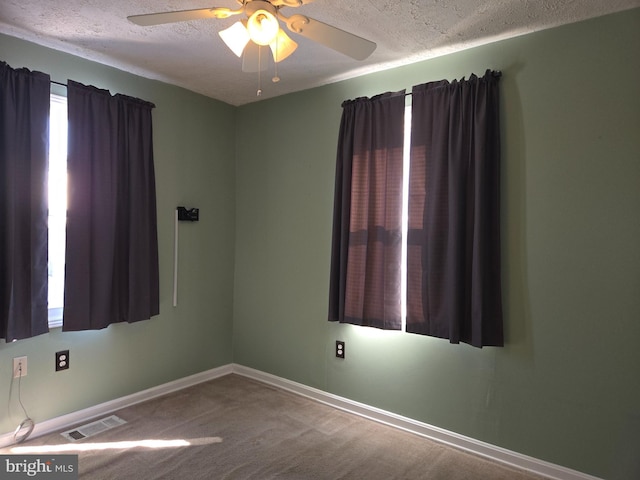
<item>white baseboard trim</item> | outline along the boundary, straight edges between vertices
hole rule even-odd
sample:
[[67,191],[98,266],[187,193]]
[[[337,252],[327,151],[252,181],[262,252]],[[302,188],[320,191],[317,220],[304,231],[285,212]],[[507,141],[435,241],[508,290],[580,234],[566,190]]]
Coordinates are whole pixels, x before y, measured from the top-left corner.
[[[277,376],[237,364],[230,364],[186,377],[58,417],[36,424],[31,437],[35,437],[62,430],[139,403],[204,382],[233,373],[262,382],[348,412],[463,450],[508,465],[556,480],[603,480],[593,476],[515,452],[405,417],[354,401]],[[14,444],[13,433],[0,434],[0,449]]]
[[[35,437],[66,429],[73,426],[87,421],[142,402],[232,373],[233,365],[227,365],[192,375],[135,393],[54,418],[36,424],[30,437]],[[14,444],[14,432],[0,435],[0,449]]]
[[233,373],[247,377],[320,402],[328,405],[405,431],[425,437],[500,463],[547,477],[554,480],[603,480],[596,477],[515,452],[443,429],[335,395],[267,373],[240,365],[233,364]]

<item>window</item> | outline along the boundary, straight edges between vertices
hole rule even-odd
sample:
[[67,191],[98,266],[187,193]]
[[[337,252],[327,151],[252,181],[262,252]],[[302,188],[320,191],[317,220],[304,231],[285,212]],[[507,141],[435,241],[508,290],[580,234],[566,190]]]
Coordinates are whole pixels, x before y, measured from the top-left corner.
[[48,308],[49,314],[48,318],[49,328],[61,327],[64,296],[65,254],[65,239],[67,196],[67,98],[52,93],[50,105],[50,130],[49,153],[48,192]]
[[472,74],[469,80],[439,81],[413,86],[411,94],[411,111],[406,110],[405,91],[384,93],[371,98],[361,97],[343,102],[343,113],[338,138],[328,320],[449,339],[451,343],[468,343],[477,347],[503,345],[500,266],[500,155],[498,81],[501,73],[488,70],[481,79]]
[[[59,94],[48,74],[21,69],[15,70],[0,61],[0,116],[8,121],[1,123],[2,148],[0,154],[0,174],[3,186],[0,190],[0,212],[0,259],[1,285],[0,337],[8,342],[44,334],[61,325],[65,331],[97,330],[116,322],[137,322],[159,314],[157,223],[152,128],[152,103],[67,80],[66,99],[53,94]],[[114,148],[101,148],[108,141]]]
[[407,307],[406,303],[407,283],[407,249],[408,221],[409,172],[410,168],[410,151],[411,129],[411,97],[407,96],[407,100],[404,115],[403,163],[402,202],[402,244],[401,263],[400,267],[401,271],[401,331],[406,331],[406,321]]

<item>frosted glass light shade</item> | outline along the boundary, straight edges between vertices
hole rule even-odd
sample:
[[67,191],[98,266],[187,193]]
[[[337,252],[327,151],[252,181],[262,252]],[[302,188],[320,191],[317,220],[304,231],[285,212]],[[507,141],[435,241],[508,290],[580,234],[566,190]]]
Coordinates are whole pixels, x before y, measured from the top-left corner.
[[230,27],[218,33],[228,47],[233,51],[236,56],[241,57],[244,49],[250,39],[249,32],[242,22],[236,22]]
[[281,61],[285,59],[289,56],[295,51],[297,47],[297,43],[290,38],[282,29],[279,29],[276,38],[269,45],[272,51],[273,58],[276,63]]

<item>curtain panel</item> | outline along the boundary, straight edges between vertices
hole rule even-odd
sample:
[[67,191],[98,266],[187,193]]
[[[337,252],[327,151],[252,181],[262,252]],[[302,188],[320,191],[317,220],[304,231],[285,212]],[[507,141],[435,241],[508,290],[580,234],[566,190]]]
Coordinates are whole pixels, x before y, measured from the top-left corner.
[[100,329],[117,322],[134,322],[150,318],[159,313],[159,281],[155,179],[153,158],[151,114],[154,104],[122,95],[113,96],[107,91],[68,80],[68,210],[67,215],[65,289],[63,331]]
[[329,321],[369,326],[384,329],[401,329],[401,235],[404,115],[405,95],[403,91],[383,94],[372,98],[361,98],[344,102],[338,142],[336,169],[330,285]]
[[500,174],[499,73],[488,71],[481,79],[473,75],[468,80],[431,82],[414,87],[412,93],[412,127],[410,167],[407,296],[407,331],[447,339],[452,343],[464,342],[477,347],[503,345],[500,244]]
[[4,62],[0,62],[0,337],[8,342],[38,335],[48,332],[48,273],[47,184],[50,98],[50,79],[47,74],[21,69],[13,69]]

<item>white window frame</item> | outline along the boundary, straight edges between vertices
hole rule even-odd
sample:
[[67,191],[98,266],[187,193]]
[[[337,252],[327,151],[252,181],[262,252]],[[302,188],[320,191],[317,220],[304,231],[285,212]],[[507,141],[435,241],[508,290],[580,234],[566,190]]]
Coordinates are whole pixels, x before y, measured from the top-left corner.
[[411,136],[411,123],[412,111],[411,96],[407,95],[405,105],[403,151],[403,173],[402,196],[402,229],[401,276],[401,332],[406,332],[407,300],[406,301],[407,287],[407,261],[408,239],[408,203],[409,191]]
[[49,148],[48,191],[48,232],[49,236],[48,251],[48,287],[49,291],[48,300],[48,324],[50,329],[62,327],[62,320],[64,293],[64,259],[66,216],[67,184],[67,98],[63,96],[52,93],[50,97]]

